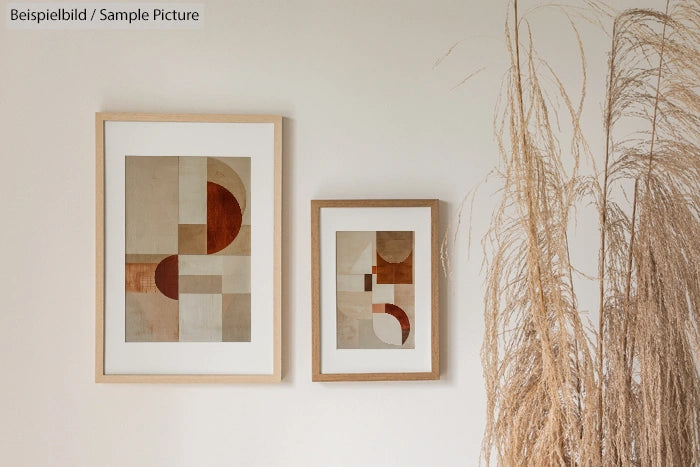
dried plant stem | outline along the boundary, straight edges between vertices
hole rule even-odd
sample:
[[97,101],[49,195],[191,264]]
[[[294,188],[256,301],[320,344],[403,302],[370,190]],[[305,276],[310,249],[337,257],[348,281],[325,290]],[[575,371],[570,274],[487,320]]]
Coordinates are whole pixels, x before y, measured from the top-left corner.
[[[667,0],[663,20],[663,24],[659,56],[659,63],[656,84],[656,93],[654,99],[654,107],[652,119],[650,141],[650,145],[648,161],[648,168],[646,182],[646,188],[649,192],[649,184],[653,165],[654,147],[656,141],[657,121],[659,106],[659,100],[664,59],[664,54],[666,46],[666,37],[668,22],[668,15],[670,3],[670,0]],[[633,225],[631,229],[635,229]]]
[[[635,334],[631,336],[628,349],[628,338],[631,322],[635,319],[629,306],[633,268],[634,249],[637,226],[637,206],[639,195],[639,177],[635,180],[632,207],[632,214],[630,226],[630,238],[625,285],[625,296],[623,309],[628,315],[624,321],[623,340],[623,347],[625,354],[625,361],[627,365],[627,391],[632,391],[632,374],[631,367],[633,363],[635,342]],[[666,35],[670,0],[666,0],[666,4],[662,31],[662,35],[656,86],[656,94],[654,100],[654,107],[651,127],[650,144],[646,182],[646,188],[648,193],[653,163],[654,147],[656,136],[656,124],[658,115],[659,101],[663,64],[664,51],[666,44]],[[625,433],[625,438],[630,439],[630,433]],[[602,360],[603,354],[601,349],[600,357],[602,369]],[[601,436],[603,431],[599,425]],[[603,342],[601,337],[598,341]]]
[[[517,84],[518,109],[520,121],[519,128],[520,143],[526,169],[526,180],[525,199],[527,200],[529,211],[527,216],[529,227],[529,239],[531,251],[536,251],[537,231],[535,223],[534,208],[534,191],[532,185],[533,180],[531,154],[529,153],[525,129],[524,131],[525,119],[524,104],[522,82],[522,74],[520,56],[520,30],[518,18],[518,0],[513,0],[514,18],[514,43],[516,59],[515,63],[516,69],[515,75]],[[538,294],[540,308],[544,310],[545,306],[545,300],[543,295],[541,266],[538,259],[536,266],[537,271],[536,276],[536,288],[539,292]]]
[[[635,246],[637,209],[638,179],[636,179],[634,188],[633,209],[631,220],[631,229],[629,251],[627,265],[627,273],[625,281],[625,295],[623,307],[623,311],[626,315],[623,327],[623,346],[625,369],[626,375],[625,390],[627,394],[632,394],[632,377],[633,373],[632,368],[634,356],[635,339],[635,335],[630,336],[630,327],[634,326],[634,321],[635,317],[632,312],[630,305],[631,284],[634,246]],[[632,428],[629,423],[625,425],[623,434],[625,440],[629,443],[632,437]],[[625,459],[618,458],[619,463]],[[624,453],[618,452],[618,457]],[[604,339],[600,338],[601,342]]]
[[[537,55],[527,14],[519,11],[519,0],[513,0],[505,27],[511,65],[495,122],[496,138],[504,166],[495,173],[503,179],[502,201],[493,216],[488,238],[493,249],[488,268],[483,356],[489,410],[482,455],[488,465],[493,454],[500,465],[567,466],[605,466],[700,465],[700,261],[700,88],[700,0],[666,0],[666,10],[632,9],[617,16],[613,24],[604,123],[604,166],[598,174],[594,157],[589,160],[594,175],[580,175],[579,156],[591,155],[580,128],[584,90],[578,104],[574,104],[553,69]],[[598,259],[598,319],[597,333],[584,327],[578,307],[567,231],[575,205],[591,198],[596,202],[601,230]],[[569,111],[573,168],[566,171],[559,129],[556,101]],[[568,17],[578,41],[583,63],[583,47],[575,23]],[[547,81],[555,86],[554,97],[541,83]],[[631,206],[625,195],[633,183]],[[568,15],[561,4],[548,5]]]
[[[606,108],[605,130],[606,134],[606,143],[604,169],[604,176],[602,192],[602,205],[600,209],[601,238],[600,243],[598,271],[599,281],[599,313],[598,348],[597,352],[598,362],[598,403],[597,407],[598,425],[597,447],[601,459],[603,454],[603,404],[604,380],[603,371],[604,339],[604,325],[605,275],[605,259],[606,249],[607,215],[608,210],[607,201],[609,189],[609,175],[610,155],[612,147],[611,133],[612,125],[612,94],[613,80],[615,75],[614,60],[611,59],[609,67],[610,68],[607,88],[608,100]],[[613,26],[611,50],[615,50],[616,30],[617,24],[615,20]]]
[[[606,161],[601,192],[600,307],[598,343],[598,435],[602,465],[697,465],[699,452],[700,380],[692,349],[699,350],[696,294],[700,294],[697,268],[692,260],[700,249],[695,232],[700,230],[696,189],[700,179],[700,157],[696,84],[700,75],[699,32],[700,4],[696,1],[676,0],[677,8],[673,11],[669,0],[664,11],[637,9],[627,11],[616,18],[612,41],[606,117]],[[629,182],[634,182],[630,219],[611,193],[622,193]],[[630,137],[629,125],[640,129]],[[645,131],[642,121],[649,125]]]
[[552,72],[551,77],[558,86],[556,96],[564,102],[571,116],[574,163],[570,172],[566,172],[553,122],[560,123],[538,75],[542,60],[535,55],[531,30],[525,35],[519,11],[520,1],[513,0],[506,31],[511,61],[503,111],[496,123],[503,125],[504,132],[497,138],[505,166],[498,173],[504,180],[503,200],[492,221],[494,257],[490,263],[487,293],[486,336],[483,349],[490,410],[484,444],[484,459],[488,464],[494,447],[499,463],[506,465],[568,465],[575,461],[594,465],[598,456],[590,449],[593,430],[585,430],[595,404],[589,400],[595,393],[594,366],[585,332],[576,307],[567,229],[571,207],[576,195],[575,182],[579,170],[578,157],[583,148],[578,121],[582,105],[572,103],[563,86]]

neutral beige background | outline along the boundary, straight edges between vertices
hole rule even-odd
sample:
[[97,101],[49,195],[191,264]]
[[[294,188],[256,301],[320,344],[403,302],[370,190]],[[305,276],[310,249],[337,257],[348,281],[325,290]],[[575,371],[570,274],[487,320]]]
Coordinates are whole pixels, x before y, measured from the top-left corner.
[[[454,225],[460,200],[498,161],[490,123],[505,63],[503,28],[505,1],[461,0],[218,0],[206,2],[206,27],[198,31],[8,31],[3,20],[0,30],[0,222],[0,450],[3,466],[196,466],[219,465],[288,466],[439,466],[477,465],[486,405],[479,356],[483,327],[481,257],[479,243],[493,200],[486,189],[475,206],[472,257],[467,261],[466,229],[460,231],[453,251],[451,277],[441,283],[441,382],[311,383],[310,238],[310,198],[441,198],[441,230]],[[279,385],[99,385],[94,383],[94,114],[98,111],[249,113],[285,115],[283,361],[284,381]],[[590,70],[586,130],[600,130],[607,39],[591,27],[584,27]],[[562,17],[551,15],[536,23],[549,39],[538,44],[557,62],[567,83],[575,83],[578,70]],[[486,70],[456,90],[451,87],[483,65]],[[458,40],[464,40],[438,68],[432,65]],[[646,0],[643,4],[663,7],[663,0]],[[641,4],[619,0],[617,7]]]

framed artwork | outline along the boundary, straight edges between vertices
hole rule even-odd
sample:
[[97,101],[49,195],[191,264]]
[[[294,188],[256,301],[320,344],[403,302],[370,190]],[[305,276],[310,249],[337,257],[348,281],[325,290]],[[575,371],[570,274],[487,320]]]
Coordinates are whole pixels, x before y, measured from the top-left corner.
[[281,116],[96,113],[96,277],[96,382],[276,382],[281,380],[281,266],[281,156],[282,122]]
[[437,246],[438,200],[315,200],[311,202],[312,220],[312,381],[429,380],[439,379],[438,267]]

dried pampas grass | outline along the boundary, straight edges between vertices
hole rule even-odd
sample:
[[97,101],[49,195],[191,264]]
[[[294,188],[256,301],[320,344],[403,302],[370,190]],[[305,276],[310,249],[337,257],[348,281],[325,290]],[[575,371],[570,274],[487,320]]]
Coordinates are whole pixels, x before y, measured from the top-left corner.
[[[485,305],[486,334],[482,352],[489,407],[483,449],[483,461],[503,465],[655,465],[700,465],[700,146],[700,1],[669,1],[664,12],[639,9],[624,12],[614,19],[604,120],[605,155],[592,155],[581,132],[580,121],[584,91],[578,101],[572,100],[550,66],[537,55],[526,18],[519,14],[516,0],[505,26],[511,62],[495,127],[501,155],[502,196],[488,235],[490,254]],[[597,332],[588,329],[578,307],[567,234],[577,203],[592,201],[598,206],[601,233],[599,259],[600,318]],[[565,132],[557,131],[561,122],[554,101],[563,103],[569,129]],[[601,168],[601,173],[581,174],[582,157]],[[548,93],[544,81],[554,83],[554,94]],[[588,4],[599,13],[605,10],[599,5]],[[568,16],[577,35],[575,18]]]

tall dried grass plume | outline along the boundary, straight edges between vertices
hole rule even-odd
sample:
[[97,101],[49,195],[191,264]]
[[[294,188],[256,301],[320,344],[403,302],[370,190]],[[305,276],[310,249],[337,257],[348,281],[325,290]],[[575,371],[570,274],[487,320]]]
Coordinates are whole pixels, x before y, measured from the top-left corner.
[[[569,94],[552,67],[537,53],[528,19],[511,0],[505,30],[510,60],[495,121],[495,133],[502,159],[498,170],[502,195],[487,235],[488,263],[485,305],[485,337],[482,353],[488,408],[482,458],[487,465],[588,466],[700,466],[700,89],[700,0],[665,1],[664,10],[633,9],[614,16],[600,3],[586,2],[586,9],[549,5],[562,10],[578,40],[583,86],[575,99]],[[609,16],[612,26],[606,101],[600,133],[605,153],[592,152],[580,127],[587,78],[584,53],[577,27],[579,19],[603,21]],[[600,242],[598,254],[599,322],[591,324],[579,308],[568,234],[580,203],[594,203],[599,213]],[[583,173],[583,160],[590,161],[591,173]]]

